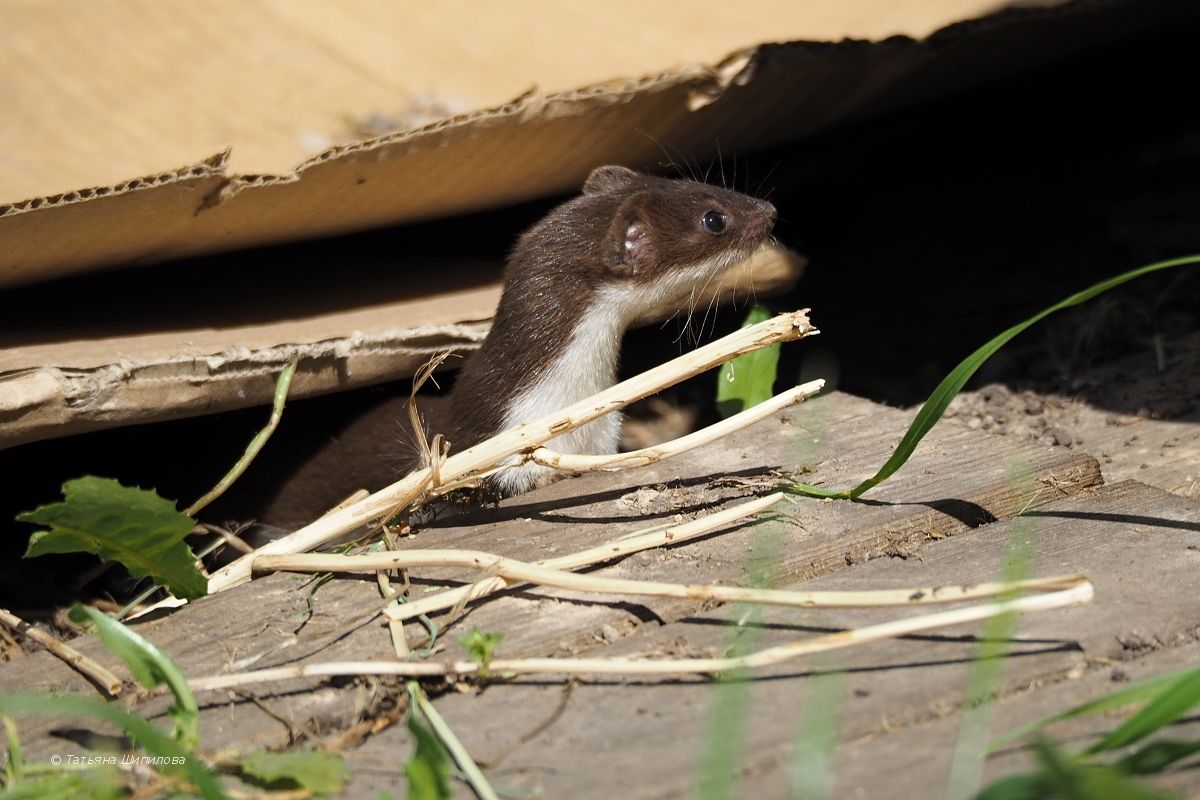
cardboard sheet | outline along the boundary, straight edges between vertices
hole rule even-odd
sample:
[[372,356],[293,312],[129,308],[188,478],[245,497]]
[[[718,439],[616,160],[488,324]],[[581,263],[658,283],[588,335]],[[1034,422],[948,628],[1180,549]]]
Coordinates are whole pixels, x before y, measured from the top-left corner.
[[[577,189],[590,168],[607,163],[660,168],[677,153],[694,158],[764,147],[924,101],[1060,58],[1191,11],[1190,0],[1107,0],[1025,3],[1003,9],[992,0],[755,0],[511,2],[483,7],[471,0],[450,0],[420,7],[388,0],[20,0],[5,6],[0,51],[0,290],[121,266],[162,264],[149,272],[170,275],[186,257],[441,218]],[[84,320],[46,313],[46,323],[0,332],[0,447],[104,427],[269,403],[274,374],[292,358],[304,358],[293,392],[302,397],[405,376],[439,348],[471,349],[481,338],[498,295],[498,264],[476,281],[456,280],[478,267],[447,251],[437,263],[400,253],[395,270],[434,281],[419,293],[397,293],[321,308],[273,306],[259,318],[209,316],[187,307],[187,293],[166,296],[184,312],[172,323],[142,320],[142,308],[106,308]],[[799,260],[772,252],[755,273],[759,291],[795,280]],[[70,294],[72,279],[49,285]]]
[[719,140],[726,151],[765,146],[980,83],[1121,35],[1187,6],[1180,0],[1028,4],[965,23],[996,8],[995,0],[811,0],[699,0],[686,4],[615,0],[606,3],[513,1],[484,12],[469,0],[422,6],[373,0],[329,4],[315,0],[40,0],[7,6],[0,50],[0,94],[5,106],[0,149],[0,287],[119,264],[160,262],[172,258],[453,215],[575,189],[589,170],[598,164],[656,165],[675,152],[707,157]]

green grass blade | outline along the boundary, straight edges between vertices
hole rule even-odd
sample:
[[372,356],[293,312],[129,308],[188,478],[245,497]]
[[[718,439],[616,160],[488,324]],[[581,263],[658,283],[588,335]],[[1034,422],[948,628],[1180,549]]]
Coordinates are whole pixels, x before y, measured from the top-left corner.
[[174,703],[168,712],[175,724],[175,738],[185,749],[193,749],[199,746],[198,709],[195,697],[179,667],[156,646],[123,624],[94,609],[77,604],[69,611],[69,618],[78,623],[92,622],[105,647],[124,661],[137,681],[147,689],[154,689],[160,684],[166,685],[174,696]]
[[789,765],[789,797],[793,800],[827,800],[834,797],[834,785],[838,737],[840,729],[840,713],[844,698],[843,676],[832,659],[828,659],[820,666],[827,671],[812,676],[806,690]]
[[[945,797],[949,800],[957,800],[971,796],[981,783],[987,751],[986,747],[994,714],[994,702],[1001,689],[1011,640],[1017,626],[1017,614],[1010,612],[984,621],[981,627],[969,674],[966,695],[967,708],[961,717],[958,737],[951,762]],[[1028,517],[1018,517],[1015,521],[999,578],[1003,582],[1015,582],[1026,578],[1031,574],[1036,542],[1036,519]],[[1032,481],[1032,472],[1026,464],[1008,464],[1009,483],[1019,491],[1025,490]],[[1020,593],[1009,593],[997,598],[1002,602],[1014,599]]]
[[36,777],[7,786],[0,794],[0,800],[122,800],[128,797],[121,774],[116,767],[107,766],[84,770],[60,771],[50,775]]
[[277,427],[281,419],[285,404],[299,361],[295,360],[284,367],[277,379],[273,400],[272,412],[265,427],[258,432],[247,446],[242,456],[211,490],[192,504],[184,513],[193,517],[201,510],[218,498],[243,474],[257,456]]
[[1110,766],[1082,765],[1065,757],[1048,742],[1042,740],[1035,743],[1033,748],[1046,783],[1053,791],[1053,796],[1065,800],[1169,800],[1168,796],[1155,792]]
[[1072,718],[1102,713],[1151,700],[1189,670],[1181,669],[1140,681],[1095,699],[1019,727],[995,739],[988,750],[992,752],[1009,743],[1055,723]]
[[1176,762],[1200,752],[1200,740],[1189,741],[1169,740],[1157,740],[1138,749],[1120,760],[1116,766],[1123,771],[1130,774],[1141,775],[1155,774],[1163,771]]
[[226,796],[212,772],[194,753],[188,752],[146,720],[123,710],[118,705],[87,697],[34,693],[0,694],[0,713],[16,715],[46,715],[90,718],[116,726],[136,742],[149,754],[164,759],[157,766],[162,773],[183,775],[206,800],[225,800]]
[[[442,768],[436,764],[439,753],[453,759],[468,784],[479,800],[498,800],[498,796],[468,751],[425,694],[417,681],[408,681],[407,688],[410,704],[409,727],[417,742],[417,751],[405,766],[406,773],[409,777],[409,800],[441,800],[441,795],[427,793],[427,791],[441,791],[443,787],[435,780],[433,784],[417,784],[413,781],[431,768],[436,770]],[[432,736],[432,741],[425,737],[426,732]],[[422,752],[422,739],[426,746]],[[414,795],[414,788],[421,790]]]
[[1200,667],[1189,670],[1164,689],[1141,710],[1086,750],[1087,755],[1121,748],[1157,731],[1178,719],[1200,703]]
[[[754,406],[772,397],[781,347],[777,344],[736,357],[722,365],[718,372],[716,396],[717,411],[723,417],[728,417]],[[769,310],[757,304],[750,311],[742,324],[743,328],[768,320],[774,316]]]
[[407,800],[450,800],[453,794],[449,781],[450,769],[449,757],[436,735],[416,714],[410,713],[407,720],[407,726],[415,742],[415,746],[413,754],[403,767],[408,781]]
[[23,777],[24,759],[19,737],[15,722],[12,718],[6,715],[2,720],[5,730],[6,752],[7,758],[4,766],[5,786],[12,785]]
[[986,787],[976,794],[973,800],[1042,800],[1051,796],[1051,791],[1044,777],[1040,772],[1011,775],[997,780]]
[[[716,676],[709,693],[709,706],[706,716],[691,796],[699,800],[732,800],[737,797],[744,753],[752,711],[751,676],[748,670],[736,670]],[[786,537],[786,529],[777,520],[765,519],[755,524],[752,542],[743,557],[741,578],[737,585],[752,587],[767,587],[773,585],[773,577],[778,569],[779,556]],[[736,604],[729,607],[730,630],[724,656],[736,656],[756,651],[761,640],[763,607],[756,604]]]
[[802,483],[792,484],[790,488],[797,493],[818,497],[857,498],[892,475],[907,461],[923,438],[941,417],[950,403],[976,371],[998,350],[1022,332],[1054,313],[1086,302],[1097,296],[1129,281],[1150,273],[1171,268],[1200,264],[1200,255],[1179,258],[1153,263],[1115,276],[1074,294],[998,335],[967,357],[944,378],[923,405],[893,453],[877,473],[850,490],[836,492]]

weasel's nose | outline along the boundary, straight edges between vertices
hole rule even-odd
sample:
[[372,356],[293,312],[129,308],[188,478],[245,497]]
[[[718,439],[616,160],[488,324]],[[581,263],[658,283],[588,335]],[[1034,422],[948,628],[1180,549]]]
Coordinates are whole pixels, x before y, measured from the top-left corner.
[[777,218],[777,210],[770,202],[759,199],[754,199],[755,208],[767,217],[769,223],[768,227],[772,226]]
[[755,199],[755,206],[760,212],[767,216],[771,223],[774,223],[777,217],[777,212],[775,207],[770,202],[759,199]]

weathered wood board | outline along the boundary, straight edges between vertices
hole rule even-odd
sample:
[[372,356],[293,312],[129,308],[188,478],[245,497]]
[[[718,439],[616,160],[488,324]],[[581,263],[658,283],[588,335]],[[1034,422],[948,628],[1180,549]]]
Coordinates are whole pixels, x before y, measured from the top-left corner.
[[[882,642],[763,670],[753,683],[719,687],[705,681],[583,680],[571,689],[532,679],[439,699],[436,705],[476,758],[490,765],[496,786],[547,797],[596,798],[669,798],[689,796],[714,740],[741,738],[741,797],[789,797],[790,763],[804,709],[813,691],[840,691],[836,797],[943,797],[959,728],[978,626],[961,627]],[[1127,482],[1049,504],[1018,519],[986,525],[965,536],[925,543],[906,558],[879,559],[805,583],[805,589],[914,587],[995,579],[1013,545],[1030,547],[1035,575],[1087,572],[1096,586],[1096,600],[1088,605],[1022,617],[1005,664],[996,731],[1002,731],[1111,690],[1114,676],[1143,677],[1196,662],[1200,647],[1200,504],[1139,483]],[[595,655],[716,654],[734,642],[730,621],[743,611],[719,609],[653,628],[611,645],[598,642],[588,649]],[[888,620],[904,612],[882,609],[864,611],[771,609],[741,634],[757,646],[780,644],[820,632]],[[396,785],[408,734],[395,728],[371,739],[351,755],[355,797]],[[1012,751],[987,763],[985,774],[991,778],[1028,764],[1025,754]],[[1077,724],[1067,732],[1092,735],[1114,724],[1111,717]],[[1168,776],[1174,786],[1200,790],[1200,770]],[[813,668],[832,670],[836,679],[815,679]]]
[[[686,456],[624,473],[590,475],[507,501],[499,509],[482,509],[428,525],[405,547],[470,547],[526,559],[544,558],[585,548],[677,515],[690,516],[735,499],[763,493],[778,480],[772,470],[803,472],[805,480],[846,487],[871,474],[883,462],[912,415],[834,392]],[[911,462],[864,504],[805,501],[791,508],[775,580],[790,583],[918,549],[922,542],[956,534],[1083,491],[1101,481],[1097,463],[1088,456],[942,425],[924,442]],[[316,592],[310,617],[302,578],[278,574],[204,600],[136,628],[170,655],[190,677],[316,660],[387,658],[392,651],[386,628],[369,614],[380,603],[373,580],[341,577]],[[605,638],[616,640],[696,615],[703,607],[688,601],[606,602],[565,592],[538,591],[499,597],[475,609],[443,641],[453,652],[455,635],[471,625],[505,632],[505,654],[552,655],[589,648]],[[387,705],[396,693],[394,684],[375,681],[324,684],[298,681],[255,688],[256,703],[234,692],[202,696],[201,730],[206,748],[284,746],[299,734],[339,729]],[[736,583],[742,578],[743,553],[754,544],[754,529],[745,527],[677,548],[636,555],[600,571],[604,575],[677,581]],[[0,689],[88,691],[88,684],[46,653],[37,653],[0,669]],[[64,751],[64,745],[45,737],[55,721],[23,720],[23,740],[31,757]],[[109,665],[116,661],[93,640],[81,639],[79,649]],[[139,704],[139,713],[161,713],[166,701],[158,697]]]

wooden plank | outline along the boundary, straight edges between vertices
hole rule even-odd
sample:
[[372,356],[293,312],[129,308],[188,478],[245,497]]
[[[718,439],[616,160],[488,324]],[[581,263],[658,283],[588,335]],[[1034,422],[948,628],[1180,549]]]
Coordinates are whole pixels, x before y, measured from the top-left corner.
[[[972,626],[868,645],[807,663],[791,663],[764,671],[753,684],[719,688],[701,681],[584,681],[565,698],[562,687],[531,680],[438,699],[437,706],[476,757],[494,766],[490,775],[503,788],[542,791],[546,797],[662,798],[687,796],[710,738],[739,736],[735,730],[714,730],[713,712],[723,693],[745,691],[749,704],[740,764],[746,797],[786,797],[789,759],[815,665],[841,670],[839,796],[896,797],[942,796],[975,643]],[[985,526],[966,536],[929,542],[906,559],[878,559],[804,584],[805,588],[887,588],[994,580],[1013,541],[1030,543],[1034,549],[1033,569],[1040,575],[1084,571],[1092,577],[1098,593],[1093,604],[1023,617],[1003,674],[1003,725],[1033,718],[1107,690],[1115,664],[1133,676],[1161,672],[1177,662],[1172,651],[1194,653],[1200,626],[1200,595],[1194,591],[1200,556],[1194,549],[1200,534],[1200,504],[1132,481],[1053,503],[1020,519]],[[594,654],[713,654],[730,645],[729,610],[722,609],[658,627],[611,645],[594,644]],[[895,610],[827,611],[772,609],[763,614],[763,626],[749,628],[760,647],[795,640],[809,633],[895,618]],[[354,796],[364,796],[388,783],[385,762],[395,763],[407,733],[389,729],[354,752]],[[925,737],[938,724],[939,738]]]
[[[677,515],[692,516],[716,505],[763,492],[777,481],[774,469],[806,471],[805,479],[842,487],[859,481],[883,462],[912,415],[835,392],[684,457],[626,473],[590,475],[426,526],[406,547],[460,547],[489,550],[524,559],[537,559],[577,550]],[[1100,481],[1097,463],[1085,455],[992,437],[948,426],[936,429],[904,470],[873,494],[872,503],[849,504],[807,501],[791,510],[796,520],[781,548],[776,582],[786,583],[862,563],[1046,503],[1056,497],[1078,493]],[[368,614],[379,603],[373,580],[338,578],[317,593],[312,618],[306,624],[306,599],[298,576],[271,576],[193,604],[163,619],[138,625],[138,629],[177,661],[189,676],[315,660],[386,658],[391,651],[386,629]],[[590,647],[603,635],[618,638],[638,632],[644,624],[679,619],[698,612],[700,605],[680,601],[602,602],[562,591],[513,594],[479,606],[465,623],[505,631],[507,654],[544,655]],[[309,691],[316,683],[299,681],[255,692],[266,708],[231,695],[206,695],[201,727],[206,747],[279,746],[289,741],[289,731],[341,728],[385,702],[391,690],[376,682]],[[731,583],[741,579],[742,553],[755,542],[748,528],[679,548],[634,556],[601,572],[612,576]],[[45,653],[0,668],[0,690],[44,688],[85,692],[84,682]],[[47,752],[44,734],[53,724],[25,721],[22,736],[30,753]],[[93,641],[83,639],[79,648],[107,663],[114,661]],[[1014,482],[1008,475],[1013,464],[1028,467],[1030,481]],[[143,713],[161,713],[163,699],[142,704]],[[441,641],[456,649],[452,634]],[[443,579],[465,577],[451,571]]]
[[[909,725],[895,731],[845,744],[837,753],[837,781],[834,796],[888,799],[898,797],[941,796],[949,778],[951,760],[960,735],[961,713]],[[1109,666],[1099,663],[1079,676],[1001,698],[994,708],[993,735],[997,735],[1119,689],[1122,684],[1200,664],[1200,643],[1193,641]],[[1072,753],[1113,728],[1127,715],[1106,714],[1055,725],[1049,732]],[[1003,748],[984,763],[983,778],[985,782],[1034,768],[1028,750],[1016,744]],[[1200,769],[1176,769],[1152,781],[1156,788],[1172,791],[1180,798],[1200,796]],[[1193,716],[1170,728],[1170,738],[1200,739],[1200,720]],[[749,780],[746,787],[751,793],[758,787],[757,780]]]

